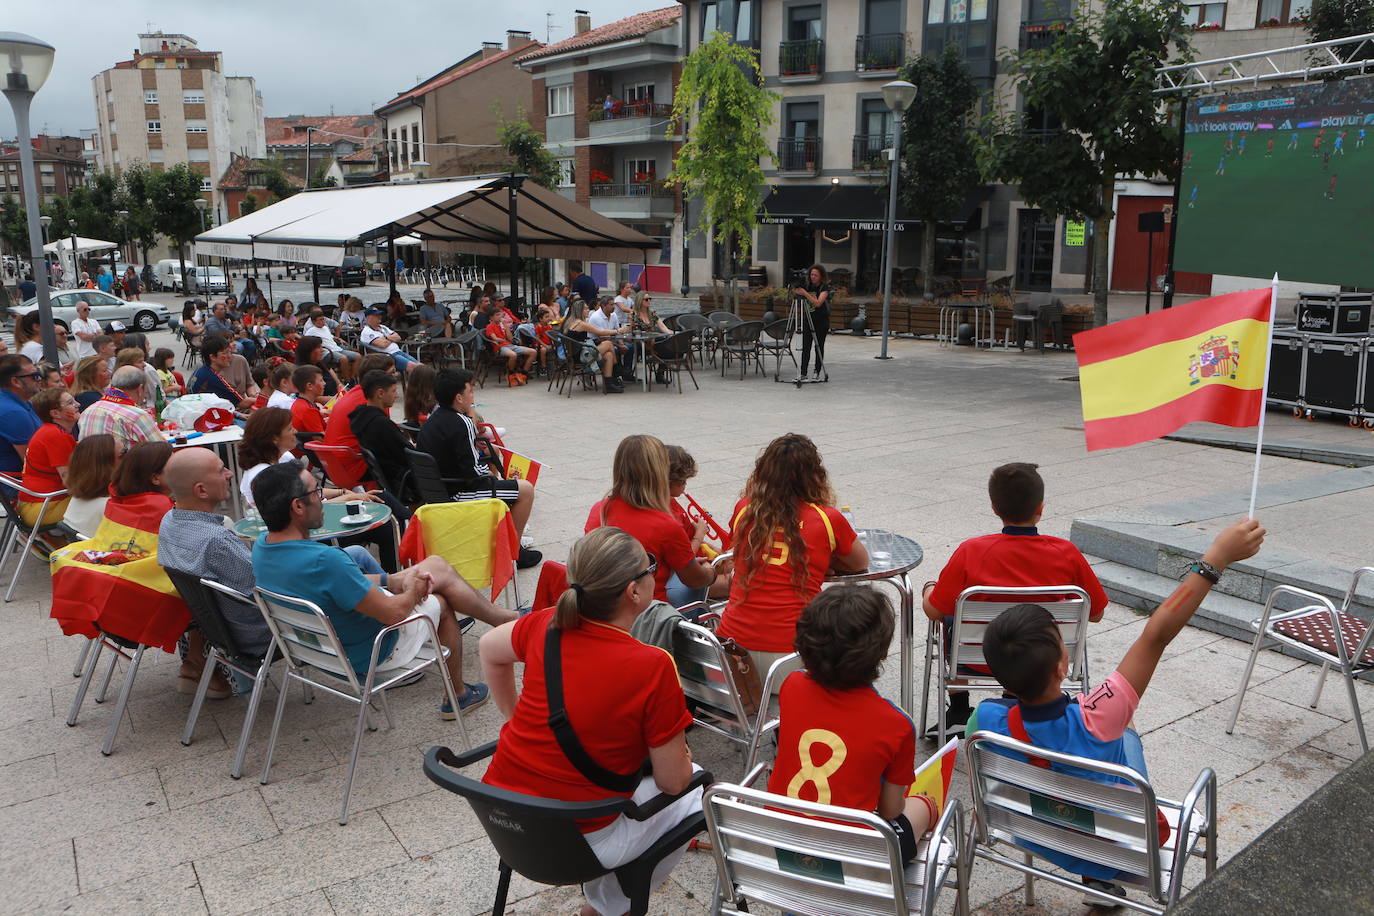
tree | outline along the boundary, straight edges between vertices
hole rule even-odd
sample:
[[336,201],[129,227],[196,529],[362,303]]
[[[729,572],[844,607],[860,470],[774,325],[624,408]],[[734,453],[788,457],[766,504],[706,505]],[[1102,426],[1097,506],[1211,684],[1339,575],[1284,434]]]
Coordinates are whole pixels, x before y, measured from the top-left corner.
[[[774,123],[774,103],[780,96],[763,88],[758,51],[737,44],[723,32],[716,31],[684,59],[667,134],[685,136],[666,182],[679,187],[684,196],[700,197],[703,207],[702,218],[688,236],[709,228],[713,239],[740,261],[747,259],[756,225],[761,190],[764,180],[762,161],[777,162],[763,132]],[[738,302],[735,271],[730,270],[730,286],[737,311]]]
[[[989,117],[988,134],[980,150],[984,175],[990,179],[1020,185],[1021,198],[1051,215],[1092,220],[1094,234],[1092,268],[1095,325],[1107,323],[1108,247],[1114,184],[1118,175],[1154,175],[1171,170],[1176,159],[1177,131],[1154,95],[1156,68],[1188,55],[1182,0],[1116,0],[1101,10],[1089,7],[1078,14],[1052,46],[1013,53],[1002,62],[1007,72],[1016,77],[1027,110],[1042,116],[1036,130],[1028,130],[1021,114],[998,109]],[[1171,61],[1170,45],[1177,49]]]
[[544,138],[524,119],[523,112],[519,112],[516,120],[500,120],[499,142],[513,161],[513,169],[526,175],[537,184],[552,190],[557,188],[560,176],[560,168],[556,159],[546,147]]
[[128,238],[140,249],[142,263],[147,264],[149,251],[157,244],[158,230],[158,216],[151,202],[149,187],[153,173],[142,161],[136,160],[122,170],[120,178],[120,191],[116,198],[117,209],[128,210],[127,225]]
[[980,94],[956,45],[950,43],[941,57],[921,56],[908,60],[898,76],[916,85],[917,93],[903,120],[902,143],[903,176],[898,185],[899,194],[913,214],[923,221],[921,265],[925,292],[932,292],[937,223],[961,215],[957,212],[980,179],[970,119]]
[[247,192],[240,206],[239,212],[241,217],[256,211],[258,205],[258,201],[256,197],[252,192]]
[[27,226],[27,213],[22,203],[15,195],[6,193],[0,200],[0,207],[3,211],[0,215],[0,238],[8,249],[17,252],[20,259],[25,261],[29,257],[30,241]]
[[[1313,0],[1307,23],[1308,30],[1313,41],[1326,41],[1374,32],[1374,0]],[[1344,52],[1343,59],[1354,60],[1374,58],[1374,49],[1368,41],[1359,46],[1340,50]],[[1337,74],[1330,78],[1340,79],[1341,75]]]
[[296,186],[290,179],[283,160],[279,156],[271,159],[259,161],[264,187],[273,194],[271,203],[280,202],[299,192],[302,188]]
[[156,229],[176,244],[180,262],[181,276],[185,278],[185,245],[201,231],[203,217],[194,202],[202,198],[201,176],[183,162],[163,171],[149,173],[147,183],[148,199],[157,217]]

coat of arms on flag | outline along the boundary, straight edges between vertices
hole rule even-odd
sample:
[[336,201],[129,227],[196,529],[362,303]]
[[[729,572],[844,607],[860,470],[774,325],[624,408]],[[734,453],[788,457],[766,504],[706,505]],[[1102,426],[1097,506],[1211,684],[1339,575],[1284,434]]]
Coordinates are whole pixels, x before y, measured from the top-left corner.
[[1205,380],[1224,377],[1236,378],[1240,360],[1240,341],[1216,334],[1203,341],[1198,352],[1194,353],[1189,364],[1190,386],[1196,385]]

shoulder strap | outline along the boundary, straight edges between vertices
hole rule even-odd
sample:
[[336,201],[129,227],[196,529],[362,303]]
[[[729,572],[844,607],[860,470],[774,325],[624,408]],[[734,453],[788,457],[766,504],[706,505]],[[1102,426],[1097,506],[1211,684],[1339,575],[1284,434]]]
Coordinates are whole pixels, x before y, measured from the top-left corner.
[[561,629],[555,626],[551,620],[546,632],[544,666],[549,717],[548,724],[565,756],[582,775],[597,786],[618,793],[632,793],[639,784],[641,777],[639,773],[619,774],[603,768],[588,755],[568,721],[564,699],[561,660]]
[[[1027,744],[1034,744],[1024,726],[1020,704],[1016,703],[1007,712],[1007,723],[1009,732],[1013,738]],[[1027,761],[1034,766],[1048,769],[1050,765],[1049,761],[1037,756],[1027,755]]]

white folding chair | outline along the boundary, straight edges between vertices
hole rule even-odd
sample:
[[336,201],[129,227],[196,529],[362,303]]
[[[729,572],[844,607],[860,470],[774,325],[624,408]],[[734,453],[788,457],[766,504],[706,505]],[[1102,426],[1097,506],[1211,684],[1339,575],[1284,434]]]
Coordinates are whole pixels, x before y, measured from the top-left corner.
[[[1242,704],[1260,649],[1266,644],[1283,644],[1303,657],[1323,664],[1309,706],[1316,708],[1328,671],[1333,667],[1340,671],[1345,681],[1356,728],[1362,749],[1367,752],[1369,748],[1355,686],[1355,677],[1374,668],[1374,649],[1371,645],[1374,627],[1350,613],[1359,581],[1367,574],[1374,574],[1374,567],[1363,567],[1355,571],[1339,610],[1324,596],[1294,586],[1280,585],[1271,590],[1260,617],[1249,623],[1256,633],[1226,733],[1231,734],[1235,728]],[[1295,610],[1275,613],[1277,599],[1287,596],[1309,603]]]
[[[286,664],[260,781],[266,785],[290,682],[299,680],[307,689],[316,688],[359,705],[354,741],[345,780],[339,823],[346,824],[350,796],[364,729],[376,730],[367,717],[372,698],[378,698],[389,727],[394,727],[384,691],[433,666],[440,672],[450,706],[455,712],[465,748],[470,746],[467,730],[446,665],[447,650],[440,644],[435,626],[426,614],[416,613],[402,621],[382,628],[374,640],[368,669],[361,683],[328,617],[319,606],[306,600],[257,588],[253,592]],[[429,640],[414,660],[395,667],[379,668],[379,656],[384,636],[414,621],[422,621],[429,630]]]
[[963,843],[964,819],[960,801],[951,798],[931,833],[919,841],[917,856],[909,866],[902,863],[898,838],[888,823],[874,813],[798,800],[747,787],[765,770],[761,765],[753,770],[743,786],[719,782],[705,791],[703,802],[708,834],[717,868],[716,895],[712,913],[745,914],[751,901],[766,904],[800,916],[932,914],[944,887],[957,890],[956,913],[967,914],[968,869]]
[[[1049,750],[990,732],[978,731],[964,743],[975,811],[968,841],[971,857],[984,859],[1026,874],[1024,904],[1034,906],[1034,880],[1038,878],[1078,891],[1103,902],[1161,916],[1179,899],[1185,867],[1190,856],[1204,858],[1208,876],[1216,869],[1216,774],[1209,768],[1201,771],[1182,803],[1157,798],[1149,782],[1131,768]],[[1119,872],[1113,881],[1142,889],[1158,907],[1082,884],[1078,878],[1034,864],[1034,855],[1046,851],[1114,867]],[[1159,813],[1169,823],[1169,838],[1160,842]],[[1003,845],[1016,847],[1012,856],[999,851]],[[1034,765],[1032,758],[1048,763],[1048,767]]]
[[[0,571],[2,571],[15,547],[20,545],[20,553],[5,595],[5,602],[10,602],[23,568],[40,534],[58,529],[62,520],[45,521],[34,527],[29,527],[17,513],[19,499],[4,493],[3,498],[7,514],[3,542],[0,546]],[[40,503],[39,520],[45,520],[48,507],[51,503],[66,498],[68,494],[65,488],[49,492],[36,491],[22,485],[18,477],[0,473],[0,485],[31,497]]]
[[[995,692],[1000,694],[1004,689],[990,673],[975,670],[972,666],[984,666],[983,639],[986,627],[1004,611],[1018,604],[1033,603],[1045,607],[1054,618],[1072,662],[1064,682],[1076,684],[1079,692],[1088,693],[1089,687],[1086,647],[1086,631],[1092,603],[1083,588],[1068,585],[1040,587],[1000,587],[976,586],[965,589],[958,598],[952,624],[932,620],[928,628],[926,673],[922,692],[920,734],[924,735],[927,727],[927,708],[932,671],[936,675],[940,703],[951,690]],[[942,746],[947,739],[944,716],[940,713],[937,745]],[[944,629],[950,627],[949,651],[945,652]]]

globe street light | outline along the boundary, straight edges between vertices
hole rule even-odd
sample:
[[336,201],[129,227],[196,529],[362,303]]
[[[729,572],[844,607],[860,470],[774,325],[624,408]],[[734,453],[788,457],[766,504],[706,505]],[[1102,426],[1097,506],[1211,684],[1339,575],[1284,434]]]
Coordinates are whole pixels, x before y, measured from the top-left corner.
[[892,273],[894,268],[897,194],[901,145],[901,129],[905,113],[915,99],[917,88],[911,83],[901,79],[885,84],[882,88],[883,100],[892,113],[894,123],[892,148],[888,152],[890,158],[888,214],[885,245],[886,252],[883,285],[882,337],[880,353],[876,358],[889,360],[888,347]]
[[30,257],[36,290],[44,361],[57,364],[57,349],[46,270],[38,269],[44,261],[39,216],[40,205],[34,172],[34,164],[29,122],[29,113],[33,95],[42,87],[52,68],[55,50],[51,45],[25,34],[13,32],[0,32],[0,66],[4,70],[3,92],[11,106],[15,120],[20,156],[22,188],[30,246]]

